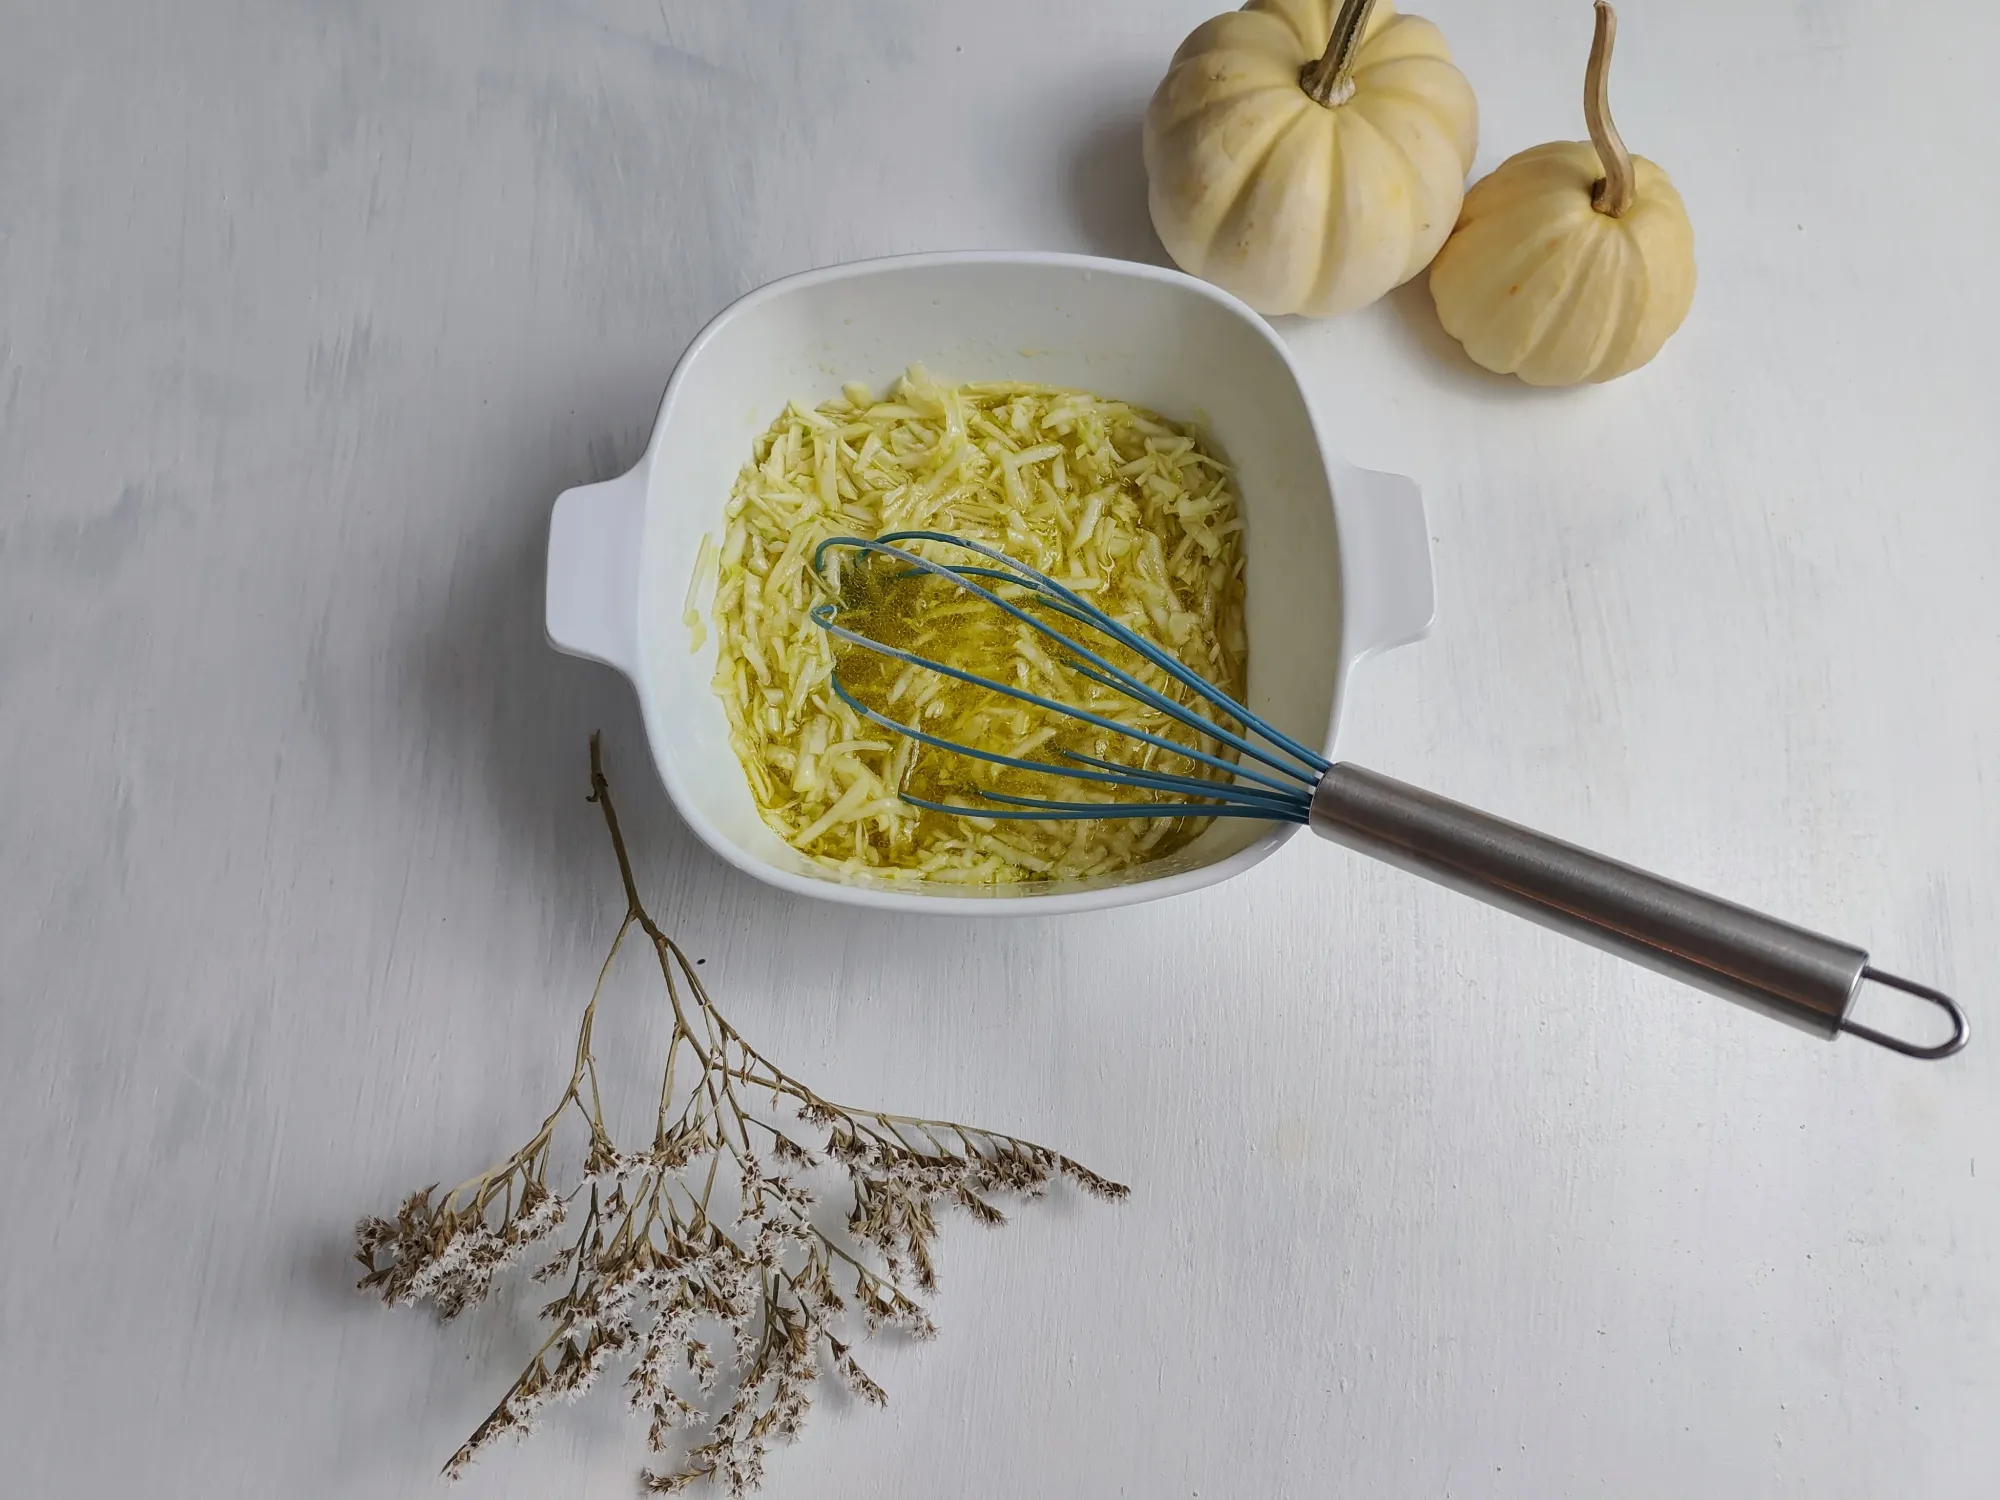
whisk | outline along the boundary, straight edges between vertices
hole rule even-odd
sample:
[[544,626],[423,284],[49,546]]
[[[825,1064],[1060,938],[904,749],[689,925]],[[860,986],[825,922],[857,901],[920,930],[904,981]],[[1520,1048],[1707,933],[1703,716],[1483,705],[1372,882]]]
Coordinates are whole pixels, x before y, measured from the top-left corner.
[[[839,593],[824,571],[829,551],[846,548],[903,563],[902,577],[930,573],[1034,629],[1059,649],[1062,662],[1081,677],[1116,691],[1262,766],[1262,770],[1079,707],[882,642],[839,625],[837,601],[813,606],[811,618],[837,640],[1191,761],[1224,778],[1175,775],[1062,748],[1062,764],[1014,756],[942,738],[860,702],[835,672],[830,685],[839,699],[863,718],[926,746],[1002,767],[1146,794],[1166,794],[1201,800],[1064,801],[979,789],[979,807],[936,802],[903,791],[903,801],[932,811],[1006,820],[1065,821],[1129,818],[1229,817],[1308,824],[1313,790],[1331,766],[1327,760],[1253,715],[1250,710],[1152,643],[1046,575],[996,550],[941,532],[904,530],[873,541],[844,537],[824,541],[815,552],[814,571],[831,595]],[[1245,731],[1241,734],[1159,691],[1022,604],[1095,632],[1138,656]],[[900,544],[921,541],[967,550],[991,565],[945,565],[917,555]],[[1015,585],[1024,592],[1020,603],[1003,598],[988,585]]]
[[[861,701],[835,671],[829,685],[842,702],[870,722],[939,752],[1133,795],[1108,801],[1072,800],[975,788],[972,803],[944,802],[901,791],[903,801],[932,812],[998,820],[1066,821],[1123,818],[1234,818],[1304,826],[1339,842],[1831,1040],[1843,1032],[1912,1057],[1937,1060],[1963,1049],[1970,1031],[1961,1006],[1938,990],[1875,969],[1866,951],[1636,869],[1356,766],[1334,762],[1304,745],[1067,586],[999,550],[944,532],[911,529],[874,538],[836,537],[818,544],[812,567],[829,597],[809,611],[814,623],[848,645],[1181,758],[1206,774],[1181,774],[1064,748],[1051,761],[973,746],[932,734]],[[1080,679],[1128,698],[1196,735],[1192,744],[885,642],[842,624],[843,594],[828,575],[828,558],[842,552],[872,555],[896,566],[900,579],[930,575],[1037,632]],[[1941,1009],[1953,1027],[1948,1040],[1927,1046],[1855,1021],[1849,1014],[1864,983],[1874,981]],[[1148,664],[1192,700],[1180,701],[1111,660],[1106,643]],[[939,562],[908,549],[918,543],[969,556],[965,563]],[[1235,751],[1234,761],[1204,745]]]

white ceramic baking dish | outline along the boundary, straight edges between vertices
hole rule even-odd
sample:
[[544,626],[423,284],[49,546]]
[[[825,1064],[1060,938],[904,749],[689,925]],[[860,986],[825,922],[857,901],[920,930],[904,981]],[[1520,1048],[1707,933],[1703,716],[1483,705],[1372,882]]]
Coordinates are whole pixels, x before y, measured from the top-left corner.
[[1171,270],[1065,254],[975,252],[878,259],[795,276],[750,293],[709,323],[682,357],[667,388],[644,458],[625,476],[563,493],[553,512],[547,581],[547,634],[557,649],[612,665],[634,683],[660,777],[687,824],[724,859],[769,884],[809,896],[896,911],[959,914],[1052,913],[1112,907],[1189,891],[1227,879],[1266,858],[1296,827],[1220,821],[1176,857],[1113,877],[983,890],[844,882],[801,857],[761,822],[729,742],[725,715],[712,687],[717,631],[695,652],[681,614],[702,535],[720,535],[724,505],[755,438],[794,397],[816,405],[853,379],[881,388],[914,361],[951,380],[1015,379],[1094,390],[1205,424],[1237,470],[1246,537],[1250,707],[1290,735],[1331,752],[1349,674],[1359,660],[1423,636],[1435,611],[1427,530],[1418,490],[1409,480],[1350,468],[1328,446],[1284,344],[1258,315],[1228,293]]

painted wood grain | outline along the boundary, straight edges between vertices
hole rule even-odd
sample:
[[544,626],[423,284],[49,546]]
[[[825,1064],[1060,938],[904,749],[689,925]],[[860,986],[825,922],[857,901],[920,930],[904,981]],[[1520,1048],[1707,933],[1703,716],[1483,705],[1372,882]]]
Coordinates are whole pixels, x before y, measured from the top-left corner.
[[[830,1406],[773,1467],[772,1496],[928,1496],[1985,1497],[2000,1454],[2000,1046],[1928,1070],[1849,1045],[1826,1048],[1336,850],[1302,842],[1234,886],[1152,910],[976,929],[824,910],[764,892],[698,850],[663,804],[624,688],[541,643],[540,550],[553,494],[631,463],[681,345],[724,302],[774,275],[871,253],[1027,245],[1154,258],[1136,144],[1145,95],[1207,0],[1020,0],[998,7],[883,0],[0,1],[0,1315],[0,1490],[24,1496],[416,1496],[533,1346],[526,1296],[442,1330],[353,1293],[348,1227],[419,1182],[475,1170],[532,1128],[618,907],[615,874],[585,793],[585,734],[602,725],[648,887],[749,1031],[830,1091],[1027,1130],[1134,1184],[1121,1211],[1056,1201],[999,1233],[949,1236],[937,1344],[881,1352],[887,1414]],[[1607,389],[1550,397],[1485,379],[1438,333],[1420,286],[1337,324],[1283,326],[1351,459],[1421,479],[1435,530],[1442,614],[1434,640],[1366,669],[1343,748],[1362,762],[1846,936],[1983,1004],[2000,986],[2000,384],[1992,354],[2000,204],[1945,146],[2000,134],[1992,12],[1857,0],[1627,7],[1617,94],[1628,141],[1672,170],[1697,224],[1703,283],[1691,322],[1652,369]],[[1485,110],[1481,170],[1536,140],[1575,135],[1587,6],[1434,2]],[[607,1397],[476,1470],[468,1496],[630,1495],[641,1439]],[[633,1110],[660,1015],[636,968],[606,1002]]]

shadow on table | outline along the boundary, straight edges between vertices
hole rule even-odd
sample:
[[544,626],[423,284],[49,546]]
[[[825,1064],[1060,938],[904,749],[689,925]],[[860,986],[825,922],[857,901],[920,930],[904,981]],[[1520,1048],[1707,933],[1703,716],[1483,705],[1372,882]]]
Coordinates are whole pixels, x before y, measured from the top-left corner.
[[1464,394],[1501,402],[1547,400],[1554,394],[1508,376],[1497,375],[1476,364],[1440,322],[1429,288],[1428,270],[1387,294],[1384,300],[1405,343],[1417,355],[1438,384]]
[[[668,804],[658,782],[631,687],[611,668],[560,655],[545,640],[543,613],[547,534],[553,502],[562,489],[622,473],[644,451],[645,427],[613,430],[588,439],[582,463],[569,462],[576,444],[550,440],[545,426],[532,443],[510,442],[505,431],[495,432],[491,496],[481,501],[478,521],[464,527],[446,581],[425,591],[433,612],[414,629],[405,662],[404,704],[429,777],[450,776],[465,820],[490,822],[510,861],[539,884],[554,883],[586,905],[616,887],[615,869],[597,812],[587,807],[589,735],[603,731],[606,763],[637,860],[657,870],[687,858],[705,861],[716,879],[741,879],[702,849]],[[465,486],[468,504],[479,489],[477,479]]]
[[1147,180],[1142,154],[1142,123],[1146,98],[1142,92],[1131,106],[1093,122],[1077,143],[1067,163],[1066,180],[1069,210],[1084,246],[1093,254],[1165,266],[1173,264],[1153,231],[1147,204]]

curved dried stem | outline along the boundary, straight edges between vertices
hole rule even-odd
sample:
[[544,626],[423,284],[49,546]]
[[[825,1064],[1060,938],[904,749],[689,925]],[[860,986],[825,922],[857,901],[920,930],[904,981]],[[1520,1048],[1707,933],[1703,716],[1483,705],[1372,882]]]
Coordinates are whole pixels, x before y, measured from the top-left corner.
[[1606,0],[1596,0],[1595,34],[1587,67],[1584,108],[1587,126],[1605,176],[1593,186],[1592,205],[1598,212],[1620,218],[1630,211],[1636,199],[1636,173],[1633,161],[1612,119],[1608,98],[1609,77],[1617,30],[1616,12]]

